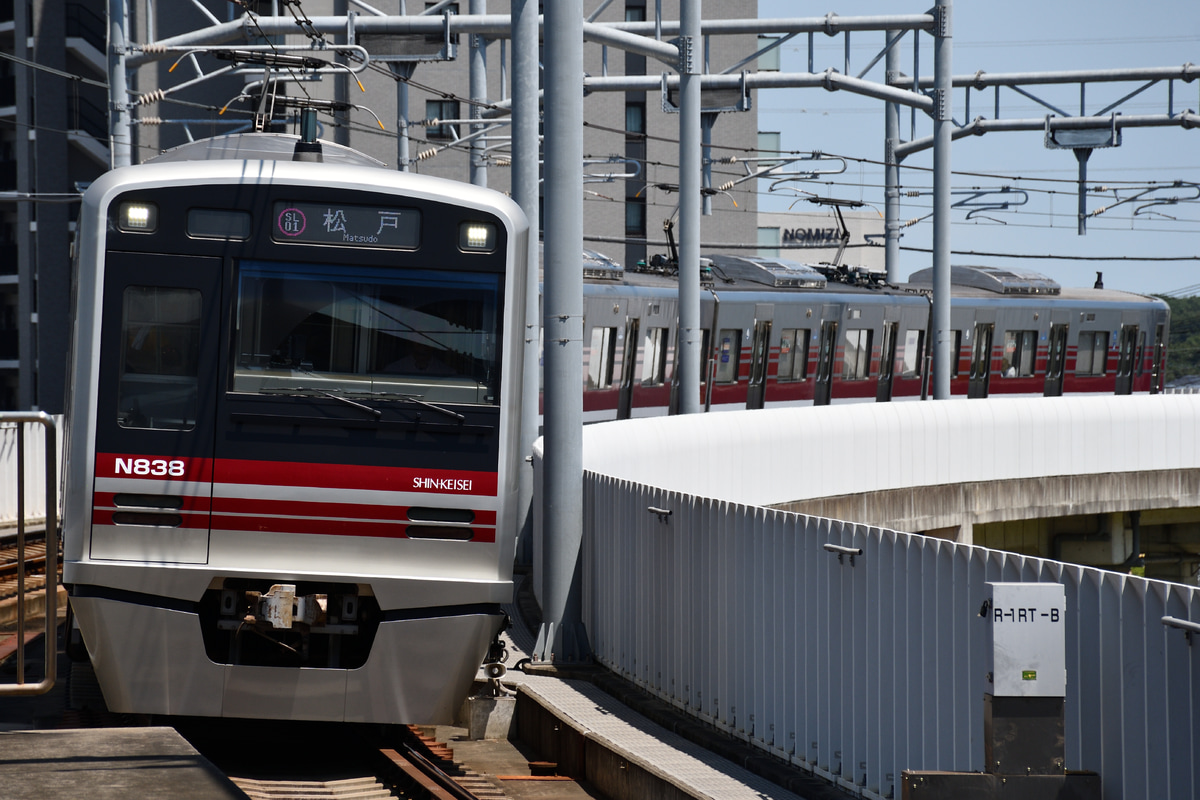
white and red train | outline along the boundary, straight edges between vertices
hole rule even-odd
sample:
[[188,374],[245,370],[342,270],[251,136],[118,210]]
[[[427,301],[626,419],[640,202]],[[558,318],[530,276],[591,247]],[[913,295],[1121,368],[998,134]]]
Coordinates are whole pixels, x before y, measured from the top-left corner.
[[[705,363],[701,402],[709,410],[919,399],[930,394],[930,270],[916,273],[908,284],[888,286],[878,276],[844,268],[812,267],[784,260],[715,255],[700,299]],[[966,397],[1154,392],[1162,390],[1170,310],[1160,299],[1100,288],[1065,289],[1039,274],[984,267],[953,267],[951,320],[955,354],[951,394]],[[674,379],[678,316],[676,278],[665,269],[631,270],[596,259],[585,263],[584,412],[586,422],[671,413],[678,407],[678,386]]]
[[72,611],[111,711],[153,714],[398,723],[452,720],[504,618],[500,605],[510,601],[515,534],[522,345],[528,224],[517,206],[502,195],[472,186],[380,169],[359,154],[326,144],[323,163],[292,162],[293,137],[248,134],[192,143],[144,165],[114,170],[92,184],[83,200],[76,245],[75,330],[65,467],[64,570]]

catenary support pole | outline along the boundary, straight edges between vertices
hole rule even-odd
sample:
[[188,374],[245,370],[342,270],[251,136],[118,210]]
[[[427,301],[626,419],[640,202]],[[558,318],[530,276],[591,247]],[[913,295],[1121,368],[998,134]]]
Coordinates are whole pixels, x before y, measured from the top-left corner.
[[[469,85],[471,102],[469,112],[471,134],[477,134],[485,129],[480,117],[482,105],[487,102],[487,86],[486,39],[483,34],[470,34]],[[486,141],[484,136],[478,136],[470,141],[470,182],[474,185],[486,187],[488,180],[485,156]],[[469,6],[470,14],[474,16],[482,16],[487,14],[487,0],[470,0]]]
[[933,362],[933,399],[949,399],[952,366],[957,354],[953,352],[953,332],[951,328],[951,239],[950,232],[951,210],[951,150],[954,125],[952,118],[952,0],[937,0],[934,10],[934,58],[935,62],[934,119],[933,232],[933,326],[936,345]]
[[110,165],[114,168],[131,165],[131,134],[126,69],[126,45],[128,25],[126,0],[109,0],[108,7],[109,25],[108,58],[110,120]]
[[[885,105],[885,264],[888,283],[896,284],[901,281],[899,258],[900,225],[899,220],[900,195],[899,190],[899,164],[896,153],[900,135],[900,104],[888,101]],[[900,48],[894,45],[888,48],[885,59],[885,83],[892,86],[892,81],[900,77]],[[898,35],[899,31],[886,31],[884,40],[889,43]]]
[[[512,121],[513,153],[513,197],[524,211],[530,223],[531,239],[527,262],[526,311],[520,450],[523,459],[529,457],[538,434],[539,417],[540,365],[539,249],[538,244],[539,216],[538,62],[539,26],[537,0],[514,0],[512,11],[513,106]],[[518,562],[531,564],[533,555],[532,541],[534,480],[532,462],[521,460],[518,493],[519,521]]]
[[701,35],[701,0],[682,0],[680,13],[679,64],[680,81],[679,102],[679,270],[679,413],[697,413],[701,411],[700,393],[702,355],[701,350],[702,334],[700,316],[700,274],[699,270],[701,205],[701,77],[699,68]]
[[402,62],[393,62],[388,65],[397,80],[397,170],[404,172],[410,171],[409,113],[409,80],[412,76],[416,65]]
[[582,314],[583,186],[582,177],[583,143],[583,58],[582,0],[557,0],[544,6],[545,108],[545,305],[543,317],[546,380],[544,421],[543,546],[543,617],[533,661],[579,662],[591,655],[582,621],[582,596],[580,564],[582,533]]

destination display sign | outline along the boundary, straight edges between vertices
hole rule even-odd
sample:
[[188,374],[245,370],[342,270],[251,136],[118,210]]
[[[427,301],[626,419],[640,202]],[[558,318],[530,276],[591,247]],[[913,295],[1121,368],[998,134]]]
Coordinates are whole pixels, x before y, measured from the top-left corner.
[[278,242],[292,242],[341,246],[401,249],[416,249],[420,243],[420,210],[413,208],[383,207],[358,205],[279,201],[274,204],[272,220],[272,238]]

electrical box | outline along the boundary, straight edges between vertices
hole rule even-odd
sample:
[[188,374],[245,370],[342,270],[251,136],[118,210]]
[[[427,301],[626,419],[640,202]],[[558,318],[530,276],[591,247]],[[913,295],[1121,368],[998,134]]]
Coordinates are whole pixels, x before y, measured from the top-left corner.
[[991,640],[993,695],[997,697],[1064,697],[1066,693],[1065,638],[1065,593],[1063,585],[1055,583],[988,583],[991,595],[984,608],[990,624]]

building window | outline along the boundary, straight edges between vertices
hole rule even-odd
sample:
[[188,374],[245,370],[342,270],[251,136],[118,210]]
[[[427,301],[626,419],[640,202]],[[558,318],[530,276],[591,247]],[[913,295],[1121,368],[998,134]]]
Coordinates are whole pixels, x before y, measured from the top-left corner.
[[630,4],[625,10],[625,21],[630,22],[638,22],[645,21],[646,17],[646,10],[644,5],[636,5]]
[[765,258],[780,258],[780,251],[779,247],[781,238],[780,229],[776,227],[761,227],[757,229],[757,256]]
[[1108,343],[1108,333],[1104,331],[1084,331],[1079,334],[1075,375],[1092,376],[1105,375]]
[[[777,72],[781,70],[780,47],[776,47],[766,52],[760,54],[757,60],[758,64],[758,70],[762,72],[766,71]],[[760,51],[779,41],[783,37],[773,36],[758,36],[758,48]]]
[[627,135],[643,135],[646,131],[646,104],[643,102],[627,102],[625,108],[625,129]]
[[843,380],[859,380],[867,378],[870,373],[871,345],[872,331],[868,329],[847,329],[844,353],[844,359]]
[[787,329],[782,331],[780,345],[777,381],[801,381],[808,378],[808,356],[811,334],[808,329]]
[[[455,100],[426,100],[426,120],[455,120],[460,119],[459,102]],[[443,123],[426,127],[426,137],[432,140],[456,140],[460,137],[458,125]]]
[[777,166],[780,162],[771,160],[773,156],[777,156],[782,152],[781,133],[760,131],[757,135],[757,147],[760,160],[758,166],[763,167]]
[[1002,376],[1007,377],[1028,377],[1034,374],[1037,340],[1037,331],[1006,331],[1002,364]]
[[627,236],[645,237],[647,232],[646,221],[646,211],[645,196],[638,197],[627,197],[625,207],[625,232]]

